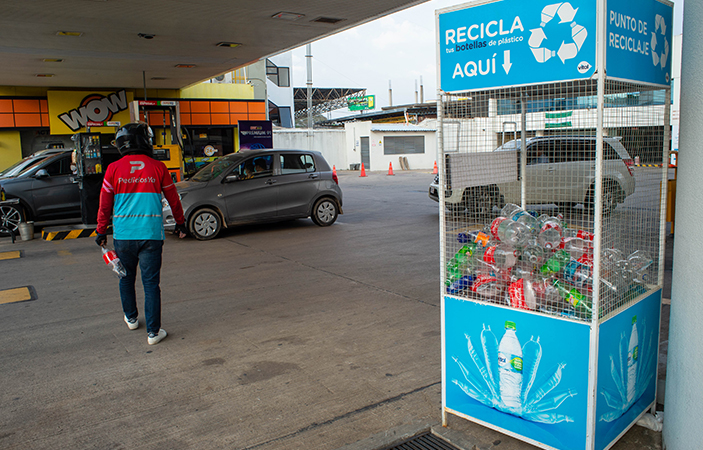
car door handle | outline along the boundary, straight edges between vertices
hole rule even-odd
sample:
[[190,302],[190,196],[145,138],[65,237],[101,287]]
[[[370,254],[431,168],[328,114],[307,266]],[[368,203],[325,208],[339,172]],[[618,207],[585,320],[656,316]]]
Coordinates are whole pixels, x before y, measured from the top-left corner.
[[265,184],[270,185],[274,184],[275,182],[276,184],[276,180],[274,179],[268,179],[265,183]]
[[319,177],[319,174],[315,173],[308,175],[308,178],[313,179],[315,179]]

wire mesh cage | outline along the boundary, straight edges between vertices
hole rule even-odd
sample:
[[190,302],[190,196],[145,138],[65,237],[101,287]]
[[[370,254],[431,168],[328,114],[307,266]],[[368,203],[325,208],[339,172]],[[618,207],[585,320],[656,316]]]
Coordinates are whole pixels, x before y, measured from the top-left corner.
[[459,93],[442,93],[440,112],[440,193],[442,224],[442,286],[449,295],[580,321],[603,320],[663,284],[662,216],[665,208],[665,163],[668,152],[670,90],[606,79],[602,105],[602,132],[598,130],[599,105],[596,80],[577,81]]

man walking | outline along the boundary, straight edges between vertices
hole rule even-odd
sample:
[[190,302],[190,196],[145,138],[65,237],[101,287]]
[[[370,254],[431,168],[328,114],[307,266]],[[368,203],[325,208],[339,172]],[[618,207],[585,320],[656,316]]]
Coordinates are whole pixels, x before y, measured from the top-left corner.
[[128,123],[117,130],[115,143],[122,157],[107,167],[101,191],[96,241],[99,246],[107,245],[106,229],[112,214],[114,248],[126,270],[127,275],[118,281],[125,322],[131,331],[139,327],[135,287],[137,265],[140,266],[145,298],[144,308],[149,345],[157,344],[168,335],[161,327],[161,309],[160,276],[164,230],[162,223],[161,192],[170,205],[177,224],[175,232],[183,239],[186,234],[185,221],[179,197],[166,166],[153,158],[153,132],[145,122]]

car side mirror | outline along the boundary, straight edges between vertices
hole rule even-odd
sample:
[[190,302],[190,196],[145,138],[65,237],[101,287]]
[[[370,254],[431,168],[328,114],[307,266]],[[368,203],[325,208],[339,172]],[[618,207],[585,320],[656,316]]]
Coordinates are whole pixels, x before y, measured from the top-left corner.
[[235,182],[240,180],[240,176],[235,174],[233,174],[225,177],[224,182],[227,183]]
[[38,179],[46,178],[50,176],[46,169],[40,169],[35,173],[34,177]]

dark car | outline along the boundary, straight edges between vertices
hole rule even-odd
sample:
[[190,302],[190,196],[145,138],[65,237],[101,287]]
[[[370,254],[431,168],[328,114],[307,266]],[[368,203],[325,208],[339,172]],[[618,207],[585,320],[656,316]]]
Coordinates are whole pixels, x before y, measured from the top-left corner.
[[[81,216],[79,185],[75,182],[71,167],[71,151],[67,150],[58,154],[42,158],[16,175],[8,178],[0,179],[0,186],[4,192],[7,201],[0,204],[0,224],[16,232],[20,222],[26,220],[44,220],[77,217]],[[19,199],[19,203],[10,203],[11,199]]]
[[[314,151],[268,149],[264,150],[245,150],[220,158],[201,169],[190,180],[176,184],[183,205],[187,227],[192,236],[200,240],[207,240],[216,237],[223,227],[254,222],[268,222],[310,217],[318,226],[328,226],[334,223],[342,210],[342,194],[337,178],[321,153]],[[168,204],[164,199],[164,225],[166,229],[174,229],[175,222]]]

